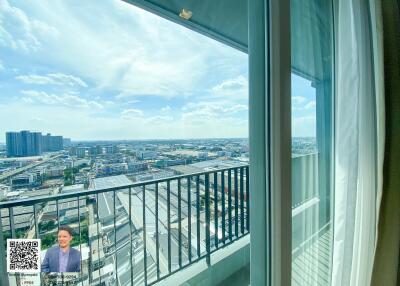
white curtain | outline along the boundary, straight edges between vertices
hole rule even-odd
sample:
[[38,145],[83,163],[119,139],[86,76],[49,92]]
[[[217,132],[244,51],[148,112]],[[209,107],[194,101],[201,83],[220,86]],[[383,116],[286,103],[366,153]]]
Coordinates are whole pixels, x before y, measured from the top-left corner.
[[377,224],[381,193],[381,179],[383,156],[383,121],[384,117],[383,102],[383,75],[381,59],[380,17],[376,13],[378,9],[375,2],[366,0],[338,0],[335,7],[336,35],[336,70],[335,139],[334,224],[332,278],[332,285],[339,286],[361,286],[370,285],[377,234]]

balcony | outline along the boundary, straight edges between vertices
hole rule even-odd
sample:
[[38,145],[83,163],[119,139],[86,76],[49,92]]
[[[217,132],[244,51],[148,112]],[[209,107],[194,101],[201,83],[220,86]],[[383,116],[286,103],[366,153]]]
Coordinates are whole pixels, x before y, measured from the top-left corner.
[[[251,191],[248,183],[249,165],[240,166],[135,183],[113,177],[98,178],[91,189],[78,193],[60,194],[42,199],[32,199],[4,202],[0,204],[2,220],[3,248],[7,238],[42,238],[42,257],[46,248],[56,245],[55,234],[58,227],[67,224],[73,228],[76,234],[72,246],[82,252],[81,271],[74,279],[82,285],[153,285],[157,283],[169,285],[185,281],[192,285],[203,283],[215,285],[222,283],[248,285],[250,264],[249,245],[250,224],[248,199]],[[329,268],[329,258],[330,222],[322,217],[311,225],[306,237],[300,226],[305,217],[330,203],[317,190],[318,153],[293,157],[292,178],[294,189],[292,210],[293,224],[293,285],[315,278],[298,274],[312,262],[313,267]],[[317,279],[323,282],[330,278],[327,271],[325,276],[320,274]],[[10,285],[19,285],[15,277],[9,275]],[[318,259],[311,258],[317,253]]]
[[[2,223],[1,228],[3,236],[2,253],[5,253],[5,242],[7,238],[42,238],[42,257],[47,249],[56,244],[57,227],[67,224],[74,229],[75,235],[71,245],[82,253],[81,272],[74,277],[74,283],[81,285],[152,285],[200,261],[210,265],[213,254],[229,246],[249,234],[249,190],[248,183],[249,165],[241,165],[237,167],[213,170],[207,172],[186,174],[163,179],[132,183],[112,177],[96,179],[93,188],[83,192],[60,194],[49,197],[5,202],[0,204]],[[17,277],[9,275],[9,285],[19,285]],[[102,187],[110,178],[114,186]]]

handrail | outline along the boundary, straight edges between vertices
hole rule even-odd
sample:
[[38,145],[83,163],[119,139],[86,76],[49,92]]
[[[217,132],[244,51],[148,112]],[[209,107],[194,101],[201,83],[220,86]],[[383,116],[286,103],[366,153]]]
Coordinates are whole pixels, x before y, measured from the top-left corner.
[[[210,265],[210,254],[250,233],[249,214],[249,164],[238,164],[236,167],[221,168],[126,184],[117,186],[93,189],[44,197],[9,201],[0,203],[0,264],[6,264],[4,239],[20,237],[40,239],[43,233],[39,226],[45,211],[45,205],[55,204],[56,210],[52,209],[52,216],[56,212],[55,225],[51,227],[52,233],[63,224],[62,205],[65,200],[77,201],[77,205],[71,207],[79,211],[70,222],[78,229],[79,248],[82,252],[82,245],[96,243],[98,251],[101,243],[105,250],[100,258],[100,251],[95,254],[90,252],[87,259],[88,273],[84,273],[81,260],[80,280],[87,276],[91,282],[98,279],[102,280],[101,267],[94,269],[93,260],[112,257],[114,262],[113,270],[114,282],[120,279],[119,272],[129,272],[132,280],[137,263],[143,264],[143,270],[137,277],[147,285],[151,285],[204,258]],[[27,229],[16,221],[16,216],[32,214],[27,220],[31,225]],[[14,215],[14,211],[21,206],[34,207],[30,214],[23,209],[21,214]],[[79,202],[86,197],[94,194],[94,200],[87,201],[82,211]],[[123,236],[117,239],[117,230],[126,226],[130,227],[128,231],[124,230]],[[130,269],[118,267],[120,260],[130,264]],[[124,251],[131,243],[128,262]],[[8,215],[1,216],[1,209],[8,209]],[[104,236],[114,242],[110,245],[104,242]],[[141,247],[133,249],[133,242],[139,242]],[[87,224],[82,228],[81,213]],[[99,209],[105,210],[103,217],[99,217]],[[97,232],[93,229],[89,232],[89,226],[97,226]],[[173,256],[172,249],[179,254],[178,258]],[[166,182],[166,186],[159,188],[159,184]],[[132,188],[141,188],[133,194]],[[93,278],[92,273],[99,273],[98,277]],[[178,268],[172,267],[177,262]],[[136,255],[142,257],[137,260]],[[174,216],[177,220],[171,221]],[[50,247],[48,242],[45,247]]]
[[74,192],[54,195],[46,197],[36,198],[32,198],[2,202],[0,202],[0,209],[18,206],[27,206],[50,201],[55,201],[64,199],[73,198],[90,195],[130,188],[139,187],[170,181],[184,178],[203,175],[224,171],[234,170],[238,168],[244,167],[248,167],[248,164],[241,164],[234,167],[224,168],[220,168],[212,170],[206,171],[197,172],[169,177],[168,178],[154,179],[128,184],[112,187],[103,188],[87,190],[79,192],[80,191]]

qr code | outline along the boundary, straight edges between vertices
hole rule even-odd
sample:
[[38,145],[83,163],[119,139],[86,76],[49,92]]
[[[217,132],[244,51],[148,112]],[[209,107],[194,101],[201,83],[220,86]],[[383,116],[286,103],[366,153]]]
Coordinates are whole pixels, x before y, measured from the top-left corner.
[[40,272],[40,239],[7,239],[7,271],[17,273],[36,273]]

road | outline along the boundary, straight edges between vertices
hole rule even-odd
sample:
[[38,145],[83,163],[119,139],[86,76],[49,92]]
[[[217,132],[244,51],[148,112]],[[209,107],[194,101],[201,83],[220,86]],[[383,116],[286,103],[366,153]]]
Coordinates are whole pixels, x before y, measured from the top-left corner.
[[26,166],[22,167],[7,173],[0,176],[0,182],[1,182],[10,177],[18,174],[43,164],[48,162],[59,157],[63,156],[63,154],[59,154],[43,160],[37,163],[30,164]]

